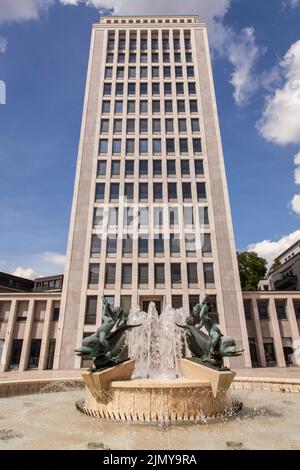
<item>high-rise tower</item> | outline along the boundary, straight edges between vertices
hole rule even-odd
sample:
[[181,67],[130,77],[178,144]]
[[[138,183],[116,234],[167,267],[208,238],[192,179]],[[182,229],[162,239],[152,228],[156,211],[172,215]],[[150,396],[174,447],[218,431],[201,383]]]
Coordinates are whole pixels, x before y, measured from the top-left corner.
[[104,17],[93,28],[73,202],[58,339],[54,368],[79,368],[81,359],[74,354],[73,349],[81,344],[83,336],[92,333],[101,321],[101,296],[109,297],[110,302],[128,309],[137,305],[146,310],[150,301],[155,301],[159,311],[167,305],[182,306],[187,313],[206,293],[214,307],[223,332],[233,336],[246,348],[245,355],[231,361],[236,367],[251,366],[239,278],[211,65],[206,27],[196,16],[148,17],[111,17]]

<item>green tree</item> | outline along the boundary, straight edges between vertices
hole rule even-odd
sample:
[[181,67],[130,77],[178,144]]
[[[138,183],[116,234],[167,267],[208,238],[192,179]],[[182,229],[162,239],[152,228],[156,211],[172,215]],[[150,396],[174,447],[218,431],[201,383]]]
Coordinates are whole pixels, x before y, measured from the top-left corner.
[[265,258],[259,256],[254,252],[242,252],[237,254],[239,268],[240,278],[242,290],[247,291],[253,291],[257,290],[257,286],[260,280],[264,278],[267,272],[267,262]]

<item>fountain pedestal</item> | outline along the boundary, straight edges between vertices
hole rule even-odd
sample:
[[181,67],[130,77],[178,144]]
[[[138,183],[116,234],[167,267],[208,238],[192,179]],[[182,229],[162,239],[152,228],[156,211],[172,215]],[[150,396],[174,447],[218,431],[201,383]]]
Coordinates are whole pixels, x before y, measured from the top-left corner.
[[159,421],[172,422],[201,422],[203,418],[222,414],[231,405],[227,393],[235,374],[230,371],[226,372],[220,372],[185,359],[182,359],[181,365],[184,377],[176,379],[141,379],[129,380],[134,368],[134,361],[129,361],[101,372],[93,373],[82,373],[86,386],[86,395],[85,400],[76,404],[80,411],[91,416],[115,420],[141,422],[155,422]]

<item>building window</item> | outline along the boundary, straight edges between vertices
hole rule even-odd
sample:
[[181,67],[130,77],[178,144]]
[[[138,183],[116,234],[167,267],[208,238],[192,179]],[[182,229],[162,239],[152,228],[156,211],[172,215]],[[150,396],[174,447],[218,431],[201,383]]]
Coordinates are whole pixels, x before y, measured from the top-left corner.
[[268,368],[269,367],[275,367],[277,364],[276,356],[273,338],[263,338],[263,340],[265,355]]
[[118,160],[112,160],[111,173],[112,178],[114,176],[120,176],[120,161]]
[[169,220],[170,226],[171,228],[178,225],[179,221],[178,216],[178,208],[176,207],[170,207],[169,210]]
[[186,234],[185,237],[185,248],[187,256],[195,256],[196,251],[195,234],[191,233],[193,234]]
[[132,207],[125,207],[124,210],[124,216],[123,221],[124,227],[127,227],[133,224],[134,212]]
[[187,267],[188,283],[191,284],[198,284],[198,276],[197,267],[197,263],[187,263]]
[[140,119],[140,133],[147,133],[148,131],[148,119]]
[[268,320],[269,316],[268,309],[269,311],[269,306],[268,301],[259,301],[258,299],[257,304],[259,316],[260,319],[263,320]]
[[167,175],[170,176],[175,176],[176,174],[176,167],[175,160],[167,160]]
[[169,82],[165,83],[164,84],[164,94],[167,95],[171,95],[172,93],[172,84]]
[[181,163],[181,175],[182,177],[187,176],[191,175],[190,174],[189,160],[181,160],[180,165]]
[[38,368],[40,355],[41,345],[42,340],[40,339],[32,339],[30,349],[28,363],[28,369],[31,369]]
[[107,255],[116,254],[117,252],[117,236],[114,234],[109,234],[107,237]]
[[140,139],[139,144],[139,150],[140,154],[147,154],[148,152],[148,139]]
[[154,243],[154,253],[155,255],[159,254],[163,254],[164,252],[164,240],[162,234],[155,234]]
[[213,263],[203,263],[204,278],[205,284],[213,284],[215,283],[214,272],[214,268]]
[[161,154],[161,139],[153,139],[153,152],[154,156],[156,154]]
[[116,207],[111,207],[109,208],[108,217],[108,227],[114,227],[118,225],[118,208]]
[[131,53],[130,55],[129,53],[129,63],[136,63],[136,54]]
[[105,271],[105,285],[114,285],[115,283],[116,265],[114,264],[106,264]]
[[140,183],[139,186],[139,201],[148,200],[148,183]]
[[85,318],[84,323],[86,325],[94,325],[96,324],[97,304],[97,296],[88,296],[86,302]]
[[187,132],[187,128],[186,119],[184,118],[182,118],[178,120],[178,124],[179,130],[180,133],[184,133]]
[[201,182],[202,183],[197,183],[197,196],[198,200],[201,200],[206,199],[206,187],[205,183]]
[[114,120],[113,131],[115,133],[121,133],[122,131],[122,120],[120,119],[116,119]]
[[161,131],[161,123],[160,119],[153,119],[153,133],[160,133]]
[[103,208],[94,208],[93,223],[93,227],[95,228],[101,226],[102,226],[103,222]]
[[166,148],[167,154],[174,154],[175,152],[175,139],[168,139],[170,138],[166,139]]
[[186,226],[190,226],[194,225],[193,207],[185,207],[183,208],[184,224]]
[[206,233],[203,235],[202,252],[205,256],[205,254],[211,255],[212,253],[211,239],[211,235]]
[[176,94],[179,95],[183,95],[184,93],[184,87],[183,83],[179,82],[180,83],[176,83]]
[[102,119],[101,121],[100,132],[103,133],[108,133],[109,129],[109,120],[107,119]]
[[108,140],[106,139],[100,139],[99,146],[99,154],[107,154],[108,148]]
[[97,177],[106,176],[106,170],[107,164],[106,160],[100,160],[99,162],[98,160],[97,171]]
[[130,264],[123,264],[122,267],[122,284],[132,284],[132,265]]
[[158,201],[162,200],[163,196],[163,192],[162,183],[154,183],[153,186],[153,197],[154,201]]
[[99,273],[100,265],[98,264],[90,264],[89,267],[89,273],[88,280],[88,284],[93,285],[95,285],[99,283]]
[[286,301],[275,301],[276,310],[277,316],[279,320],[287,320],[286,303]]
[[148,174],[148,161],[146,160],[140,160],[139,165],[139,175],[142,176],[147,176]]
[[131,154],[133,154],[135,149],[135,140],[133,139],[126,139],[126,155]]
[[147,63],[148,59],[148,55],[146,53],[142,53],[140,57],[141,64],[142,63]]
[[170,78],[171,76],[171,68],[168,66],[164,66],[163,71],[164,69],[164,78]]
[[114,201],[119,199],[119,183],[111,183],[110,188],[110,201]]
[[111,94],[111,84],[109,83],[105,83],[104,86],[103,91],[103,95],[106,96],[110,96]]
[[171,200],[177,200],[177,184],[175,183],[168,183],[168,199]]
[[244,299],[243,301],[244,307],[245,317],[247,320],[251,320],[252,318],[252,303],[251,299]]
[[203,161],[201,160],[197,160],[193,161],[195,162],[195,172],[196,176],[203,176],[204,174]]
[[102,113],[105,114],[110,113],[110,101],[103,101],[102,108]]
[[179,139],[180,151],[181,154],[187,154],[188,152],[188,139]]
[[128,114],[134,114],[135,112],[135,101],[128,101],[128,103],[127,110]]
[[133,66],[129,67],[128,72],[128,77],[131,78],[136,78],[136,67],[131,67]]
[[125,175],[126,177],[133,176],[134,174],[134,160],[126,160],[125,163]]
[[148,284],[148,264],[139,264],[138,267],[138,280],[139,284]]
[[133,200],[134,194],[134,184],[132,183],[125,183],[124,190],[124,195],[127,200]]
[[189,310],[191,315],[193,312],[194,307],[199,303],[199,296],[197,295],[190,295],[189,298]]
[[298,320],[300,320],[300,301],[295,300],[293,301],[296,318]]
[[153,67],[152,68],[152,78],[159,78],[159,67],[155,66]]
[[123,112],[123,102],[121,101],[116,101],[115,104],[115,114],[119,114]]
[[104,200],[105,187],[105,183],[97,183],[96,185],[95,202]]
[[116,76],[117,79],[123,79],[124,77],[124,67],[119,67],[121,66],[117,67],[117,71]]
[[202,152],[202,148],[201,139],[193,139],[193,151],[195,154],[200,153]]
[[134,133],[135,131],[135,119],[127,119],[127,133]]
[[182,296],[180,295],[172,295],[172,308],[177,309],[182,308],[183,303],[182,302]]
[[131,96],[136,94],[136,84],[134,83],[128,83],[128,95]]
[[184,201],[189,200],[192,198],[191,189],[191,183],[182,183],[182,189],[183,199]]
[[183,100],[178,100],[177,103],[177,109],[178,113],[185,113],[185,101]]
[[156,228],[164,226],[163,225],[163,215],[164,209],[161,207],[154,207],[153,210],[154,227]]
[[162,164],[161,160],[154,160],[153,163],[153,176],[161,176],[162,174]]
[[158,63],[159,61],[159,57],[157,53],[153,53],[152,56],[152,63]]
[[165,269],[164,264],[155,264],[155,284],[165,284]]
[[[169,133],[174,133],[174,120],[172,119],[166,119],[165,122],[166,132]],[[168,150],[168,141],[169,141],[173,140],[174,143],[174,140],[175,139],[167,139],[167,152]],[[175,150],[174,148],[173,153]]]
[[92,235],[91,246],[91,255],[95,255],[100,254],[101,250],[101,236],[99,235]]
[[170,234],[170,251],[171,255],[180,253],[180,241],[179,234]]
[[127,234],[125,238],[123,238],[123,246],[122,248],[123,254],[130,254],[132,253],[133,245],[133,241],[132,236],[128,235]]
[[148,93],[148,84],[146,83],[140,83],[140,95],[147,95]]
[[139,228],[142,227],[148,227],[148,208],[146,207],[140,207],[138,212]]
[[52,317],[52,321],[58,321],[59,319],[60,312],[60,308],[59,307],[55,307],[53,308]]
[[160,101],[156,100],[153,100],[152,103],[152,110],[153,114],[158,113],[160,113]]
[[148,236],[146,235],[140,235],[138,241],[138,248],[139,254],[147,254],[148,252]]
[[160,93],[160,84],[158,83],[152,83],[152,93],[153,97],[155,95],[159,95]]
[[112,153],[115,154],[120,154],[121,152],[121,140],[119,139],[115,139],[113,140],[113,144]]
[[147,80],[148,74],[148,68],[145,66],[144,66],[140,68],[140,78],[146,78]]
[[131,307],[131,296],[123,295],[121,297],[121,306],[125,314],[129,314]]
[[180,284],[181,282],[181,264],[179,263],[171,263],[171,280],[172,284]]
[[182,78],[183,76],[183,71],[182,66],[176,66],[175,69],[175,77],[178,78]]
[[191,120],[192,132],[200,132],[200,128],[199,119],[193,119]]
[[173,102],[170,100],[165,100],[165,113],[172,113],[173,111]]
[[188,87],[189,95],[195,95],[196,93],[196,86],[194,82],[190,82],[189,84],[188,82]]

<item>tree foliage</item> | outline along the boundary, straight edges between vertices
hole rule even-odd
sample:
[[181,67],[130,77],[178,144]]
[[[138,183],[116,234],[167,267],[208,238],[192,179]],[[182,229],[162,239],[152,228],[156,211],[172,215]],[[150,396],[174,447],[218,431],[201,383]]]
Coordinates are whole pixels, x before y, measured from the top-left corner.
[[239,268],[240,278],[242,290],[247,291],[253,291],[257,290],[257,286],[260,280],[264,279],[267,272],[267,262],[265,258],[259,256],[254,252],[242,252],[237,254]]

